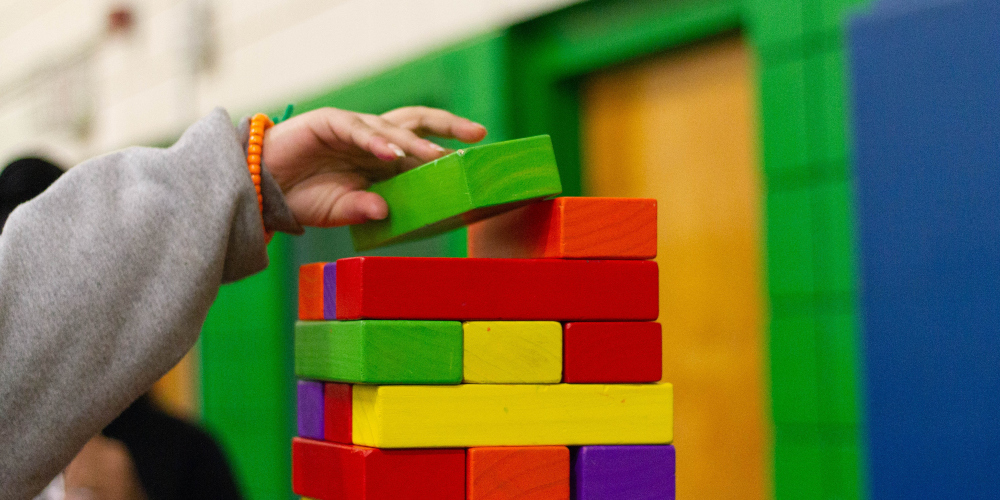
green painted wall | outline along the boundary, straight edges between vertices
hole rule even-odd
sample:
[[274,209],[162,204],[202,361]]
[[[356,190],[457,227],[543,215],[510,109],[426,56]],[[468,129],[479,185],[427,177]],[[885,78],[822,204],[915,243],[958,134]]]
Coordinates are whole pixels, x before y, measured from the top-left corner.
[[853,189],[849,160],[846,68],[843,17],[858,2],[849,0],[747,0],[748,27],[757,53],[760,82],[762,165],[767,187],[765,204],[771,325],[772,396],[775,426],[775,485],[777,498],[865,498],[863,443],[859,389],[856,252],[854,248]]
[[200,341],[202,392],[203,397],[202,412],[204,423],[221,444],[229,457],[247,499],[273,499],[290,498],[290,440],[294,432],[294,379],[292,373],[292,331],[295,310],[288,308],[288,299],[295,291],[289,259],[292,237],[277,235],[269,246],[270,266],[264,272],[236,283],[223,286],[205,321]]
[[[762,172],[765,180],[766,266],[771,314],[770,353],[775,445],[775,492],[778,499],[851,499],[864,497],[863,460],[858,388],[856,282],[843,25],[843,16],[858,0],[593,0],[459,44],[296,104],[298,113],[327,105],[374,113],[413,103],[441,107],[486,124],[492,141],[544,133],[552,135],[566,195],[581,193],[578,84],[592,71],[738,29],[749,39],[757,57]],[[295,277],[298,264],[354,256],[346,229],[311,229],[301,238],[278,237],[271,245],[272,265],[264,274],[224,287],[206,322],[201,348],[205,421],[230,452],[250,499],[289,498],[289,444],[294,422],[290,332],[295,310]],[[381,255],[465,256],[465,231],[456,231],[438,238],[369,252]]]

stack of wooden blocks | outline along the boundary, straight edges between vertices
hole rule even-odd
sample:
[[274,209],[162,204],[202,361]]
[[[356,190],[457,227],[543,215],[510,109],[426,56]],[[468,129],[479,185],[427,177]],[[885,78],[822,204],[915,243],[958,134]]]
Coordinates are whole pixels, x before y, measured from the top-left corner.
[[[363,249],[438,232],[522,206],[508,213],[479,223],[470,228],[470,258],[359,257],[302,266],[299,278],[300,317],[295,334],[299,435],[292,443],[294,493],[321,500],[456,499],[674,499],[675,452],[672,446],[672,385],[661,382],[662,338],[658,317],[658,270],[655,262],[656,200],[601,198],[540,199],[559,192],[558,178],[547,137],[468,149],[394,178],[404,184],[372,187],[388,200],[393,220],[355,227],[355,244]],[[426,190],[420,176],[434,178],[436,170],[468,178],[456,194],[463,202],[439,201],[452,193]],[[413,206],[423,196],[453,208],[420,217],[416,208],[403,217],[400,198]],[[513,176],[528,179],[512,189],[510,182],[490,200],[478,186],[496,186]]]

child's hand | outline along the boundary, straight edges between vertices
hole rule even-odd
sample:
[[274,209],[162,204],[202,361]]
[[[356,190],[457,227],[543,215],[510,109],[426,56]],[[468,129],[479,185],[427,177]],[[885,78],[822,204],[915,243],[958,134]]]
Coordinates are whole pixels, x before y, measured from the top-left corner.
[[359,223],[371,219],[384,219],[388,213],[387,203],[380,195],[364,191],[373,181],[381,180],[445,155],[447,150],[421,137],[432,136],[458,139],[466,143],[478,142],[486,136],[486,130],[483,126],[442,110],[423,107],[407,107],[394,110],[379,116],[350,112],[332,108],[319,109],[292,118],[273,127],[264,135],[263,162],[280,186],[293,213],[300,224],[325,227]]

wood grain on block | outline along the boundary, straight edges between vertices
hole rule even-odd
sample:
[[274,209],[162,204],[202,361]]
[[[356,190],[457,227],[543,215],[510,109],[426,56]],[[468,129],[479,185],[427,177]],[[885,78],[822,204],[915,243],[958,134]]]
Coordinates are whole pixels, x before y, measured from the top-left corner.
[[674,447],[670,445],[664,446],[585,446],[576,451],[572,465],[574,493],[574,500],[673,500],[675,496],[675,482],[676,456]]
[[562,446],[542,446],[540,447],[485,447],[471,448],[467,450],[466,492],[468,500],[570,500],[570,459],[568,447]]
[[323,439],[324,392],[323,383],[318,381],[300,380],[297,383],[297,413],[298,435],[304,437],[315,439]]
[[468,257],[499,258],[578,258],[601,259],[651,259],[656,257],[657,217],[656,199],[621,198],[561,197],[555,199],[534,203],[510,212],[477,223],[469,227],[468,244]]
[[460,384],[462,377],[463,333],[461,323],[444,321],[378,320],[356,321],[298,321],[295,327],[295,372],[298,377],[318,380],[360,383],[410,384]]
[[521,385],[464,384],[447,386],[357,385],[353,387],[353,442],[361,445],[388,448],[507,446],[670,443],[672,439],[672,388],[671,384],[615,385],[580,384]]
[[352,444],[352,388],[351,384],[331,383],[325,383],[324,388],[323,415],[324,424],[321,435],[318,439],[345,444]]
[[385,450],[297,438],[292,439],[292,485],[294,493],[319,500],[465,500],[465,449],[405,450]]
[[299,270],[298,289],[298,296],[299,318],[307,320],[320,320],[325,319],[324,314],[325,301],[324,290],[324,269],[327,263],[320,262],[302,265]]
[[638,383],[659,381],[662,377],[662,332],[660,323],[648,322],[573,322],[564,324],[563,351],[563,383]]
[[389,257],[355,257],[337,261],[337,319],[349,319],[526,320],[572,321],[577,320],[655,320],[658,314],[658,271],[656,262],[627,260],[488,259]]
[[350,226],[355,249],[362,250],[436,235],[561,192],[561,185],[549,136],[538,136],[493,144],[466,148],[371,186],[368,190],[382,196],[388,204],[389,214],[387,219]]
[[533,321],[487,321],[483,322],[467,322],[463,323],[464,337],[463,382],[468,383],[504,384],[513,383],[559,383],[562,377],[562,325],[557,322]]

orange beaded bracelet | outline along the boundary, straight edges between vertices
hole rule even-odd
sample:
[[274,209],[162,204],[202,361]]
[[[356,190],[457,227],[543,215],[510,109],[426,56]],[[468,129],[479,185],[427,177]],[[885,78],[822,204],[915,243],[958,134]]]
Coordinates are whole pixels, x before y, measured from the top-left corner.
[[263,215],[263,199],[261,189],[261,160],[264,131],[273,126],[274,122],[266,114],[258,113],[251,120],[249,134],[249,142],[247,154],[247,161],[248,169],[256,190],[259,209]]

